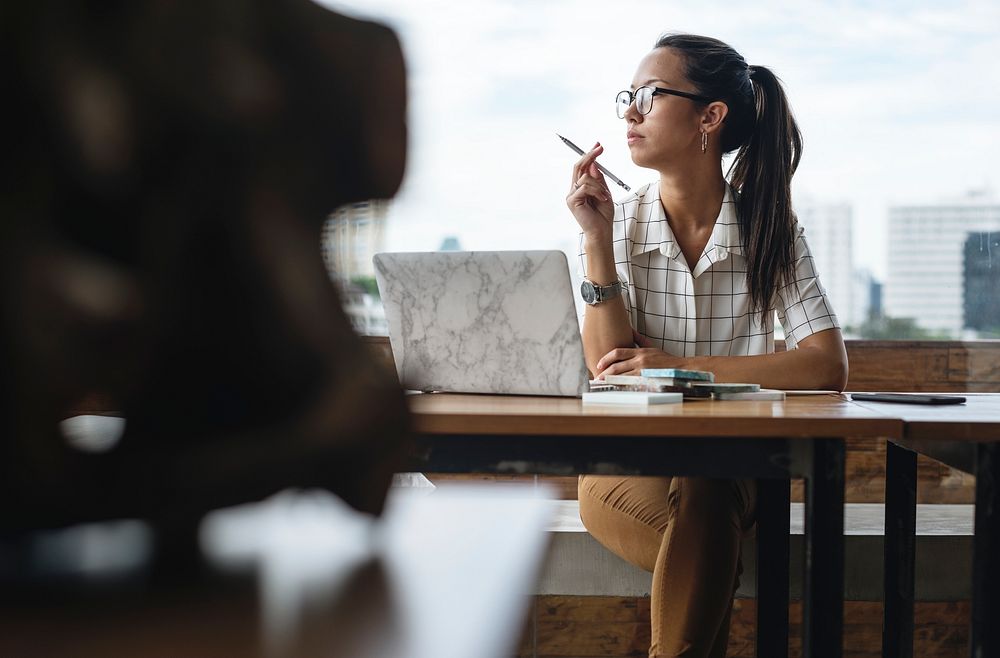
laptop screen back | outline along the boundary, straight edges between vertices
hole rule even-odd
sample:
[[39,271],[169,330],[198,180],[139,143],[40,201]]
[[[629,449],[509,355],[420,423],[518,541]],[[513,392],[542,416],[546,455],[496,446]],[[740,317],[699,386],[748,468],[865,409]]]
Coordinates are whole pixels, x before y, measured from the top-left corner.
[[380,253],[374,257],[376,277],[385,310],[392,350],[402,387],[415,390],[504,394],[578,396],[588,389],[588,377],[567,261],[561,251],[509,251],[505,252],[458,252]]

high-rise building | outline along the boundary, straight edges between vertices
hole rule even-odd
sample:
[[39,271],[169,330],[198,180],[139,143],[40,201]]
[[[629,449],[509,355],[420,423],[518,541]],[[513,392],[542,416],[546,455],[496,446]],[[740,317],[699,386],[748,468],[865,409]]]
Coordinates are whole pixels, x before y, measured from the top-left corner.
[[327,220],[324,226],[322,237],[322,246],[324,259],[332,276],[343,281],[350,281],[359,277],[374,277],[374,270],[372,259],[374,254],[384,249],[385,237],[385,229],[389,201],[373,200],[348,204],[337,209]]
[[889,208],[888,273],[884,291],[884,312],[890,317],[914,319],[919,327],[959,337],[965,324],[963,300],[964,248],[969,233],[976,232],[1000,231],[1000,204],[986,192],[975,192],[958,201],[946,204],[903,206]]
[[853,264],[853,207],[847,203],[826,204],[807,201],[795,206],[798,219],[803,228],[821,280],[842,326],[852,326],[864,321],[868,309],[859,312],[854,301],[855,279]]
[[1000,232],[969,232],[964,244],[963,293],[964,328],[991,334],[1000,334]]
[[852,322],[843,322],[845,326],[857,327],[866,321],[881,315],[881,285],[868,269],[856,269],[853,275],[852,284],[852,309],[851,314]]
[[883,292],[884,284],[872,277],[869,287],[869,303],[867,311],[868,317],[878,318],[884,316],[883,303]]

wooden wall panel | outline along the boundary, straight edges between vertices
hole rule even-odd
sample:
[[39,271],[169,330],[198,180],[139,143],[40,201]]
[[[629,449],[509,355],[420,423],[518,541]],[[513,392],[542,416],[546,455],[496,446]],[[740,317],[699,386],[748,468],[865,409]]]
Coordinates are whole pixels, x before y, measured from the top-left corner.
[[951,381],[962,382],[970,382],[976,385],[995,385],[991,390],[997,391],[996,385],[1000,380],[1000,351],[995,344],[998,341],[978,341],[965,343],[949,348],[948,374]]
[[894,390],[913,389],[918,386],[932,382],[936,385],[942,383],[955,384],[949,380],[948,362],[948,346],[929,344],[918,347],[912,344],[896,345],[886,344],[882,342],[863,344],[853,343],[847,348],[850,370],[847,390]]
[[1000,392],[1000,341],[847,341],[850,370],[848,390],[987,392]]

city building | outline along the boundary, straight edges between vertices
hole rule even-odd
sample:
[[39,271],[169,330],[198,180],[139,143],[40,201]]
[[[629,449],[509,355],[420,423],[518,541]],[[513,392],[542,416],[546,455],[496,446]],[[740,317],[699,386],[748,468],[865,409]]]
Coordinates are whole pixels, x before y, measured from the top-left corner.
[[911,318],[922,328],[959,338],[965,326],[964,277],[964,253],[969,233],[1000,231],[1000,203],[987,192],[976,191],[957,201],[933,205],[919,205],[892,207],[889,211],[888,272],[884,290],[884,313],[892,318]]
[[336,210],[327,220],[322,231],[322,249],[323,257],[331,277],[339,287],[345,310],[357,332],[368,335],[383,335],[387,333],[385,314],[374,283],[373,255],[384,249],[386,224],[389,201],[374,200],[349,204]]
[[974,232],[968,234],[964,244],[963,273],[963,297],[964,327],[992,337],[1000,337],[1000,232]]
[[352,324],[355,331],[362,335],[388,335],[388,328],[384,308],[379,297],[372,294],[355,284],[348,282],[341,286],[341,297],[344,309]]
[[845,326],[856,327],[869,319],[881,316],[882,312],[881,290],[883,285],[876,280],[871,271],[866,269],[856,269],[853,274],[851,323],[845,323]]
[[795,206],[798,219],[803,228],[821,280],[840,322],[843,327],[858,325],[867,317],[867,307],[859,309],[855,302],[856,276],[853,265],[853,207],[847,203],[816,203],[808,200]]
[[331,214],[324,226],[322,237],[322,244],[324,259],[331,274],[334,278],[346,281],[351,281],[359,277],[374,277],[374,270],[372,260],[374,254],[384,249],[386,224],[389,201],[373,200],[344,205]]

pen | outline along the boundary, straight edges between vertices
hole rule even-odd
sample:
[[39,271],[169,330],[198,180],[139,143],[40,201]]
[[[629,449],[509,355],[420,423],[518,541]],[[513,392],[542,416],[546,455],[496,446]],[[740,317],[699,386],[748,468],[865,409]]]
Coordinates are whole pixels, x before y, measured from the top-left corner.
[[[616,183],[629,192],[631,188],[621,180],[600,164],[595,162],[598,169]],[[580,155],[584,155],[585,152],[571,141],[564,137],[556,133],[559,138],[571,149]]]

